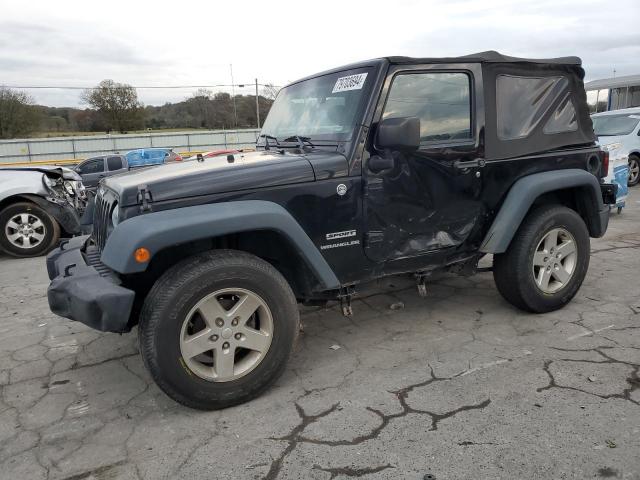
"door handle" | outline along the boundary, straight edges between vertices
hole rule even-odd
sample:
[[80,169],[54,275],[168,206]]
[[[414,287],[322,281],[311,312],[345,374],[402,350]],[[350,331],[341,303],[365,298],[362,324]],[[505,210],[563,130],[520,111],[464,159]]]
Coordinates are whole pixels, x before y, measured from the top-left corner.
[[485,167],[486,163],[485,159],[481,159],[479,158],[472,160],[468,161],[464,161],[456,160],[453,165],[455,168],[460,169],[465,169],[478,167],[479,168]]

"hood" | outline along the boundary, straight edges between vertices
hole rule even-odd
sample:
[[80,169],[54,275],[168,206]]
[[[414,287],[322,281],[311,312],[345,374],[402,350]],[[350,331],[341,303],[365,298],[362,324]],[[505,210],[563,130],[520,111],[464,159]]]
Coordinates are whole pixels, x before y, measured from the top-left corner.
[[598,136],[597,138],[597,142],[600,146],[605,147],[611,144],[623,142],[624,140],[627,136],[621,136],[617,135],[619,136]]
[[245,190],[314,181],[316,177],[313,164],[321,164],[334,163],[340,159],[347,169],[345,156],[334,153],[319,152],[310,154],[301,154],[289,152],[265,151],[238,153],[233,155],[234,161],[229,163],[227,156],[207,158],[202,162],[194,161],[166,164],[154,168],[139,170],[107,178],[103,181],[105,186],[118,194],[122,207],[137,204],[139,188],[144,188],[150,193],[152,202],[156,202],[196,196]]

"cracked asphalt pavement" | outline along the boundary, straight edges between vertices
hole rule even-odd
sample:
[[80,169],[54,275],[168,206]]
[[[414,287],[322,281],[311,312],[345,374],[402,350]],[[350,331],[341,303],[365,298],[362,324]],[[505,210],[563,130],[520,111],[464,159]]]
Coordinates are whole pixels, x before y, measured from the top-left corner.
[[197,412],[176,404],[159,391],[145,370],[138,354],[135,332],[124,336],[97,332],[49,313],[46,298],[47,278],[43,258],[17,260],[0,255],[0,479],[155,479],[159,478],[318,479],[366,478],[371,479],[465,479],[564,479],[609,478],[640,479],[640,189],[634,189],[622,215],[612,214],[607,237],[592,241],[591,265],[584,285],[572,303],[563,310],[543,315],[526,314],[513,308],[498,295],[489,272],[467,278],[445,276],[428,285],[428,298],[421,298],[411,280],[392,278],[361,292],[350,320],[341,316],[337,307],[302,310],[304,330],[286,373],[266,394],[247,404],[215,412]]

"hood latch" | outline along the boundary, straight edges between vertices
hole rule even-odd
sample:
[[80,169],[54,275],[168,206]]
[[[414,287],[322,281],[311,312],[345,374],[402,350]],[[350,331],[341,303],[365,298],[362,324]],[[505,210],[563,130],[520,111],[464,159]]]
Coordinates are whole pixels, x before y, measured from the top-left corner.
[[138,188],[137,200],[140,205],[141,203],[140,210],[141,212],[152,211],[151,204],[153,202],[150,190],[149,190],[147,185],[139,185]]

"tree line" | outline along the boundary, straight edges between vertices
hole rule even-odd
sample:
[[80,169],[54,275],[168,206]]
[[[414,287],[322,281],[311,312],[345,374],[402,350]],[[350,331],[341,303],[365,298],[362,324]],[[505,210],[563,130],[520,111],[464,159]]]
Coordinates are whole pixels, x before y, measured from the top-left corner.
[[[225,92],[214,92],[202,88],[183,101],[175,103],[167,103],[161,106],[145,106],[139,101],[135,87],[105,79],[94,88],[83,91],[81,95],[82,102],[89,108],[51,107],[36,105],[31,97],[25,92],[0,86],[0,138],[16,138],[28,136],[37,132],[54,135],[69,132],[117,132],[124,133],[141,129],[188,128],[220,129],[257,128],[256,95],[231,95]],[[263,123],[277,93],[274,87],[266,86],[258,96],[260,122]]]

